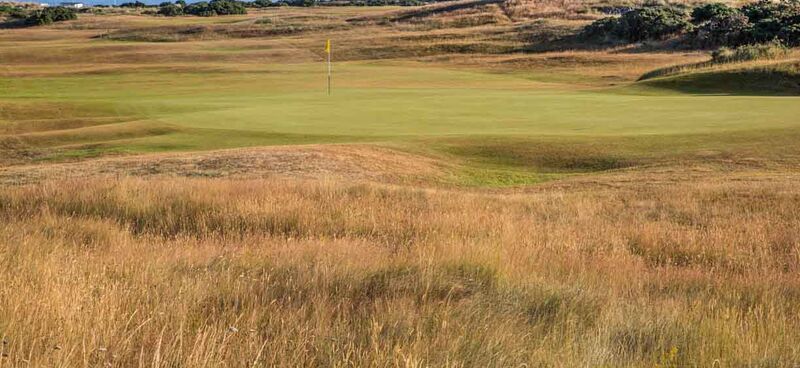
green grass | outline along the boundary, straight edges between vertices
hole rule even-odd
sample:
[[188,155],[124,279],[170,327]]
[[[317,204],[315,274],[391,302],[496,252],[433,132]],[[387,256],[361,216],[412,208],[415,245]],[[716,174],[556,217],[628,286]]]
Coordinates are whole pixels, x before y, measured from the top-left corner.
[[686,94],[712,94],[750,96],[770,95],[775,96],[792,96],[796,98],[800,93],[800,64],[796,62],[725,70],[703,70],[687,74],[649,80],[645,81],[642,85],[667,90],[672,90]]
[[[422,64],[393,62],[351,63],[336,64],[333,96],[324,95],[324,67],[320,64],[266,65],[262,70],[246,72],[171,72],[167,69],[44,77],[21,77],[0,79],[0,103],[5,105],[28,104],[67,106],[76,111],[97,110],[99,115],[123,118],[131,121],[28,136],[25,141],[31,146],[57,148],[45,157],[49,160],[99,155],[104,152],[125,153],[202,150],[265,145],[360,142],[400,143],[412,149],[450,156],[466,164],[461,180],[468,184],[510,185],[537,182],[551,174],[577,173],[621,168],[661,158],[710,149],[737,150],[755,142],[768,149],[772,135],[755,139],[758,132],[797,132],[800,128],[800,100],[796,97],[741,95],[697,95],[673,89],[630,89],[596,90],[577,89],[567,84],[542,83],[530,80],[524,73],[502,74],[438,68]],[[24,110],[16,109],[15,121],[24,120]]]

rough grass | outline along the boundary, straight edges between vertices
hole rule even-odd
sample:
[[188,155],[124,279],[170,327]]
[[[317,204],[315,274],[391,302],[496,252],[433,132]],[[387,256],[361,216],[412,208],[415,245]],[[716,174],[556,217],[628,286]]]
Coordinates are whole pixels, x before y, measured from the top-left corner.
[[790,54],[790,49],[779,43],[768,43],[770,44],[752,45],[746,45],[731,49],[729,48],[722,48],[716,51],[712,55],[713,62],[724,63],[749,61],[760,60],[774,60],[787,58]]
[[71,181],[0,189],[0,332],[6,364],[147,366],[271,366],[280,365],[377,366],[439,365],[466,366],[550,365],[559,366],[745,365],[794,366],[800,359],[794,346],[800,326],[795,307],[800,296],[800,212],[800,194],[791,178],[770,182],[722,182],[715,180],[687,185],[541,192],[537,194],[495,195],[314,182],[282,181],[173,180]]

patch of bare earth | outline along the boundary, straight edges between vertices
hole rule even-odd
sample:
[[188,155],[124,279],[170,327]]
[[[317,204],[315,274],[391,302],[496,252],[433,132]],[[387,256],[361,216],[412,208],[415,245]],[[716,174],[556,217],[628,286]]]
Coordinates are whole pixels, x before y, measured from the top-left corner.
[[176,177],[221,177],[241,179],[276,177],[289,177],[311,179],[333,178],[349,180],[412,184],[436,179],[443,174],[444,165],[433,159],[388,148],[364,145],[309,145],[304,146],[268,147],[226,150],[201,153],[182,153],[106,158],[78,162],[17,166],[0,168],[0,184],[28,184],[45,180],[105,176],[129,176],[148,177],[153,176]]

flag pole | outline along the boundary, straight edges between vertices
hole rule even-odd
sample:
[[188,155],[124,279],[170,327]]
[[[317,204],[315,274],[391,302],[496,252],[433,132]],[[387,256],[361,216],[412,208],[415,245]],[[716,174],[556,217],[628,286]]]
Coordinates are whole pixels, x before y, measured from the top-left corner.
[[330,95],[331,93],[331,75],[332,71],[331,64],[331,49],[330,40],[328,40],[327,43],[327,64],[328,68],[327,81],[327,95],[331,96]]

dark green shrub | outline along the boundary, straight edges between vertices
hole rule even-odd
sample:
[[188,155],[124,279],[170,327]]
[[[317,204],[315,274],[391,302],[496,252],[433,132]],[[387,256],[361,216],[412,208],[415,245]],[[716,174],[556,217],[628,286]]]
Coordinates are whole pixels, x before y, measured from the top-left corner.
[[273,2],[270,0],[256,0],[251,4],[255,7],[259,7],[263,8],[266,7],[270,7],[274,6]]
[[42,9],[34,11],[26,18],[26,23],[29,25],[45,25],[57,22],[78,19],[74,9],[63,7],[47,7]]
[[619,22],[615,31],[616,36],[622,39],[633,42],[662,39],[668,36],[680,33],[688,29],[692,26],[687,20],[686,14],[682,10],[670,7],[651,7],[639,9],[626,13],[619,18]]
[[778,39],[785,44],[791,46],[795,47],[800,46],[800,22],[783,26],[779,32]]
[[750,42],[760,43],[769,42],[777,39],[780,32],[783,27],[782,23],[780,19],[772,18],[763,18],[754,23],[750,31]]
[[176,2],[175,0],[175,5],[182,7],[180,8],[185,8],[187,5],[186,1],[182,0],[177,0]]
[[583,38],[596,40],[601,39],[606,41],[614,39],[632,42],[660,39],[673,35],[685,33],[687,42],[697,47],[717,47],[724,46],[735,47],[748,44],[767,43],[777,41],[790,46],[800,46],[800,0],[761,0],[757,2],[745,5],[738,9],[719,3],[706,4],[693,9],[691,19],[693,23],[688,22],[685,13],[679,8],[658,6],[635,9],[624,14],[618,18],[605,18],[594,22],[584,28],[581,34]]
[[662,39],[668,36],[680,33],[690,29],[692,25],[688,22],[686,14],[682,10],[670,7],[648,7],[630,11],[624,14],[619,18],[606,18],[596,21],[584,28],[582,34],[585,38],[600,39],[598,38],[610,39],[614,38],[631,42]]
[[295,0],[292,5],[296,6],[307,7],[312,7],[317,5],[319,1],[315,0]]
[[120,4],[120,7],[127,8],[143,8],[147,6],[146,4],[140,1],[135,1],[133,2],[127,2]]
[[0,4],[0,15],[5,15],[13,17],[18,17],[18,15],[24,13],[24,10],[21,8],[16,6],[5,4]]
[[722,3],[712,3],[697,7],[692,12],[692,21],[696,24],[728,17],[739,14],[739,10]]
[[20,19],[26,19],[29,15],[27,11],[23,8],[14,6],[4,6],[0,8],[0,15],[4,14],[11,18]]
[[199,16],[216,16],[217,14],[211,10],[207,2],[202,1],[197,3],[189,4],[183,8],[184,14]]
[[159,9],[158,14],[160,15],[172,17],[177,16],[179,16],[183,14],[183,8],[179,6],[169,3],[165,4],[167,5],[162,5]]
[[617,18],[611,17],[607,17],[595,21],[584,28],[581,33],[581,36],[586,39],[603,40],[607,40],[614,36],[616,28],[619,22]]
[[781,12],[779,4],[769,0],[759,0],[758,2],[747,4],[741,8],[742,13],[744,14],[754,23],[764,19],[774,18]]
[[248,12],[242,2],[237,1],[225,0],[212,0],[208,5],[219,15],[224,15],[245,14]]
[[775,40],[779,40],[788,45],[800,45],[800,35],[797,30],[800,26],[800,0],[781,0],[776,2],[764,0],[743,6],[742,11],[749,19],[753,26],[751,32],[751,42],[766,42]]
[[797,31],[800,26],[800,0],[784,0],[774,1],[762,0],[757,2],[745,5],[738,10],[719,4],[710,4],[696,8],[693,13],[693,17],[696,23],[700,23],[695,34],[695,44],[703,47],[716,46],[733,46],[780,41],[788,45],[800,45],[800,35]]
[[747,17],[740,13],[736,12],[731,14],[722,14],[713,17],[708,21],[699,26],[695,31],[694,36],[694,41],[695,45],[702,47],[737,46],[750,42],[752,27]]
[[183,13],[198,16],[211,16],[224,15],[243,14],[247,14],[247,11],[244,5],[240,1],[224,0],[213,0],[209,2],[200,2],[188,5],[183,9]]

